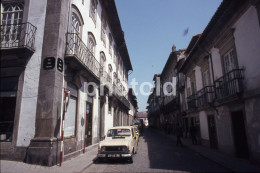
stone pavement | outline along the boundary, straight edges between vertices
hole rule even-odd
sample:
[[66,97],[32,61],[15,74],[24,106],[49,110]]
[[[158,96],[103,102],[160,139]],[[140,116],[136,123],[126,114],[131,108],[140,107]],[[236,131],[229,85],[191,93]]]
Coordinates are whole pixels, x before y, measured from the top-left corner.
[[94,145],[86,148],[86,152],[76,157],[66,161],[62,163],[62,168],[58,165],[50,167],[41,166],[37,165],[26,164],[26,163],[14,161],[0,160],[0,172],[3,173],[62,173],[74,173],[81,172],[93,163],[92,161],[96,158],[97,152],[97,144]]
[[[249,160],[237,158],[230,155],[225,154],[218,151],[219,150],[212,149],[208,147],[200,145],[192,145],[191,139],[189,138],[182,138],[182,142],[184,146],[188,148],[197,153],[203,157],[208,159],[220,165],[233,172],[260,172],[260,165],[257,165],[250,162]],[[172,139],[176,140],[176,137],[173,135],[168,135],[161,131],[157,131],[160,133],[165,136],[169,138],[174,138]]]

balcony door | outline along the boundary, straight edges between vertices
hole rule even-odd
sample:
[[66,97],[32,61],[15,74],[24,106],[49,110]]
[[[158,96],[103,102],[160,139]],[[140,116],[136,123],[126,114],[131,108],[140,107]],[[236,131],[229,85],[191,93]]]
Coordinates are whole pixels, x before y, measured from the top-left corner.
[[24,5],[21,3],[8,3],[6,4],[2,4],[1,9],[2,13],[1,18],[1,47],[18,47],[20,43],[21,37],[22,26],[23,14]]
[[235,55],[234,49],[232,49],[228,51],[223,57],[224,73],[227,73],[231,71],[236,68]]

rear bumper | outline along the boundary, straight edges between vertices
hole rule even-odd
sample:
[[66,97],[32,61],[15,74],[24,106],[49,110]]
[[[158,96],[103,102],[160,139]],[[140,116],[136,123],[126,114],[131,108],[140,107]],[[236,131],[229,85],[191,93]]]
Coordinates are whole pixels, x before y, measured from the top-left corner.
[[125,158],[132,157],[132,154],[97,154],[97,157],[100,158]]

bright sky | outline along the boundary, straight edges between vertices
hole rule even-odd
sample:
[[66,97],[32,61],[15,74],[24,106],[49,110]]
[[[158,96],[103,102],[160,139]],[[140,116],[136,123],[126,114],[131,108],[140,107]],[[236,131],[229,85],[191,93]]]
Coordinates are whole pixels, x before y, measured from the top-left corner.
[[[208,23],[222,1],[223,0],[115,0],[122,28],[125,34],[126,43],[133,68],[133,72],[129,75],[129,85],[133,78],[140,84],[136,88],[139,111],[145,111],[146,109],[148,96],[140,95],[140,85],[144,82],[152,82],[153,75],[157,73],[161,73],[171,51],[172,46],[174,43],[179,50],[187,47],[193,35],[203,32]],[[144,91],[147,93],[150,87],[144,87]],[[188,33],[184,37],[184,32],[188,27]]]

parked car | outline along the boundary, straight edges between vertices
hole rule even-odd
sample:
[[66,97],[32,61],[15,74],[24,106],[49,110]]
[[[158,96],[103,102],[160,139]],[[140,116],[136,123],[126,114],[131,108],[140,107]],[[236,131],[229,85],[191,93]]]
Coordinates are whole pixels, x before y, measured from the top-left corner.
[[133,157],[137,150],[137,137],[135,132],[135,128],[132,126],[120,126],[118,127],[114,127],[109,129],[106,136],[104,140],[99,143],[97,157],[100,158],[104,158],[108,159],[113,158],[124,158],[129,159],[132,164],[133,162]]

